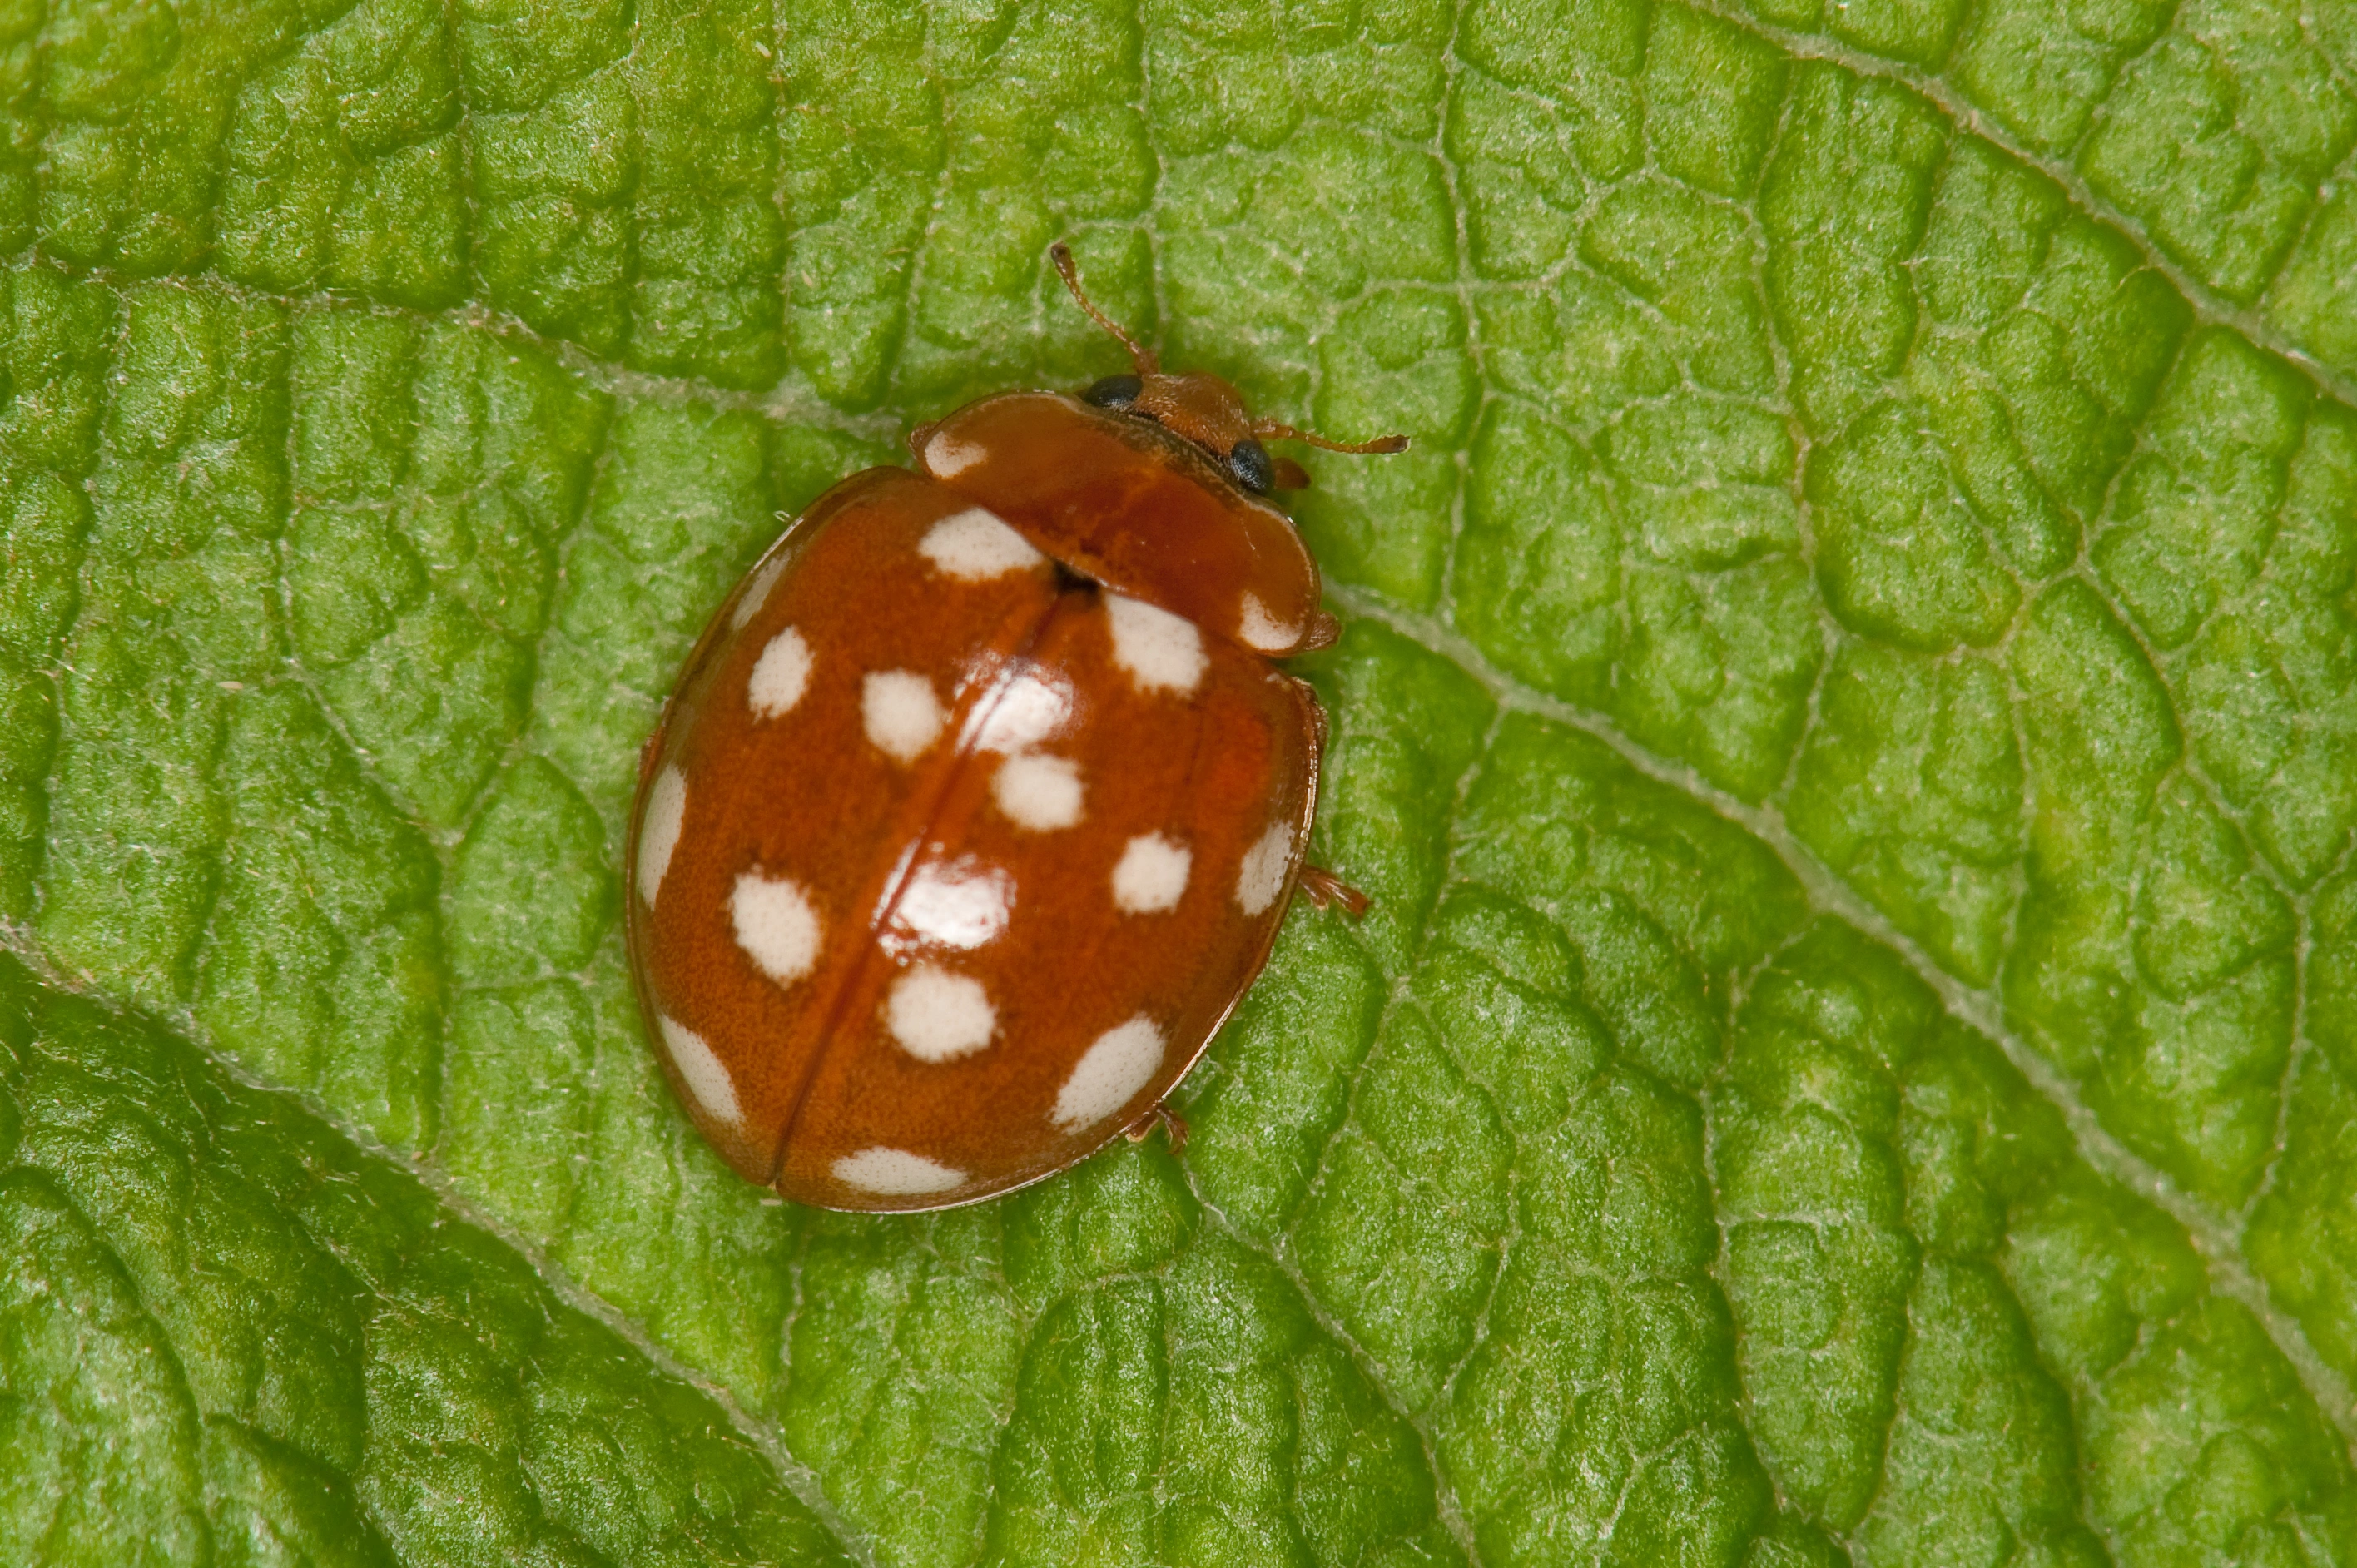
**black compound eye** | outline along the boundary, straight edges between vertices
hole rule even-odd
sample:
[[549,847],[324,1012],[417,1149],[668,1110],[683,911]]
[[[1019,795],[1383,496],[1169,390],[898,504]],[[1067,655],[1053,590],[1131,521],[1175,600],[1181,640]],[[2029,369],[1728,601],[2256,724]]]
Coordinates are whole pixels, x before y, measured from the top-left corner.
[[1091,385],[1082,394],[1083,401],[1093,405],[1117,411],[1128,409],[1142,392],[1142,379],[1135,374],[1116,374],[1102,378]]
[[1229,472],[1241,486],[1253,494],[1265,495],[1270,491],[1275,478],[1272,460],[1263,446],[1255,438],[1246,437],[1235,443],[1227,456],[1226,463]]

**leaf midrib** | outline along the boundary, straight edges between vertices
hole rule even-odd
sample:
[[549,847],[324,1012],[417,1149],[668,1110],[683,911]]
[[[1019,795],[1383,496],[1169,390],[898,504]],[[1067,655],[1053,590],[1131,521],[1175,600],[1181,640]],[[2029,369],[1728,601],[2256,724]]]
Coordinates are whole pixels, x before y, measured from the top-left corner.
[[2357,1456],[2357,1413],[2348,1383],[2318,1355],[2297,1321],[2282,1311],[2240,1254],[2238,1226],[2119,1142],[2083,1101],[2069,1080],[2005,1022],[2002,998],[1994,987],[1973,987],[1945,970],[1818,858],[1792,831],[1774,803],[1753,806],[1707,783],[1690,767],[1663,757],[1632,740],[1608,717],[1532,690],[1491,665],[1466,639],[1429,618],[1403,610],[1361,589],[1329,585],[1328,595],[1355,616],[1375,621],[1466,670],[1505,708],[1574,727],[1604,742],[1640,773],[1687,796],[1772,849],[1802,886],[1814,913],[1842,919],[1896,953],[1937,994],[1949,1015],[1994,1041],[2037,1093],[2063,1115],[2078,1157],[2101,1176],[2152,1203],[2177,1222],[2203,1261],[2211,1290],[2252,1310]]
[[[1674,0],[1769,43],[1792,59],[1834,64],[1865,78],[1888,81],[1918,94],[1943,113],[1957,135],[1979,139],[2046,177],[2063,192],[2074,210],[2126,236],[2146,265],[2162,276],[2192,311],[2195,325],[2228,328],[2308,376],[2323,394],[2345,405],[2357,406],[2357,376],[2321,363],[2269,323],[2256,306],[2238,306],[2190,274],[2156,244],[2143,221],[2118,209],[2086,184],[2071,155],[2039,153],[2025,145],[1951,84],[1944,75],[1843,46],[1826,35],[1797,31],[1764,21],[1723,0]],[[2094,134],[2104,109],[2130,69],[2173,32],[2174,16],[2143,49],[2122,57],[2104,94],[2093,100],[2087,128],[2071,149],[2073,154]],[[2296,235],[2254,297],[2263,299],[2299,249]],[[2304,236],[2325,203],[2314,200],[2298,231]],[[2354,149],[2341,169],[2357,160]],[[2357,96],[2357,83],[2347,84]]]
[[[861,1568],[877,1568],[868,1538],[849,1527],[827,1498],[818,1474],[791,1453],[776,1424],[748,1413],[729,1386],[678,1359],[639,1322],[575,1277],[547,1249],[464,1193],[431,1150],[413,1151],[391,1146],[306,1089],[264,1079],[215,1043],[210,1032],[185,1004],[167,1008],[131,1004],[60,970],[27,926],[0,920],[0,952],[23,963],[39,984],[53,992],[88,1001],[116,1020],[154,1025],[167,1029],[202,1054],[210,1069],[248,1092],[291,1104],[329,1128],[364,1157],[382,1163],[427,1190],[450,1218],[494,1239],[519,1257],[556,1300],[616,1333],[644,1359],[653,1373],[696,1390],[716,1402],[735,1432],[763,1455],[782,1486],[803,1504]],[[137,1297],[145,1319],[160,1326],[166,1322],[140,1289],[135,1272],[125,1269],[125,1288]],[[173,1348],[174,1375],[196,1400]],[[171,1335],[163,1333],[162,1343],[172,1348]],[[93,1219],[93,1234],[106,1234]]]

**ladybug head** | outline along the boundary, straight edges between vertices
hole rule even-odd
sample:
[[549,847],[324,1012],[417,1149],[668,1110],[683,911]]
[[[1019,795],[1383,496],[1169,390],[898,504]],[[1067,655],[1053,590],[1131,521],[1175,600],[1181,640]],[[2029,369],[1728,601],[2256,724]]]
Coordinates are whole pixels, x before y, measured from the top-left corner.
[[1387,454],[1405,449],[1408,438],[1398,434],[1359,444],[1340,443],[1273,421],[1252,418],[1234,387],[1220,377],[1202,371],[1171,374],[1161,371],[1156,356],[1100,310],[1084,294],[1069,246],[1058,241],[1049,252],[1058,272],[1083,311],[1128,349],[1135,371],[1099,379],[1081,395],[1091,404],[1155,422],[1206,451],[1239,488],[1253,495],[1308,487],[1310,478],[1292,458],[1270,456],[1262,438],[1292,440],[1339,453]]

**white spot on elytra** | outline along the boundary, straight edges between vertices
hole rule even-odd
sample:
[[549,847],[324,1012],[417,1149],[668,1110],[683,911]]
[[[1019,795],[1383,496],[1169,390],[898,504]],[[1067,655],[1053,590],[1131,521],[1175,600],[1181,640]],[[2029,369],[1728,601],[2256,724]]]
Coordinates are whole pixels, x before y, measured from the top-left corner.
[[831,1169],[838,1181],[871,1193],[888,1196],[916,1196],[945,1192],[963,1185],[967,1179],[963,1172],[909,1151],[883,1146],[872,1146],[836,1160]]
[[742,1115],[731,1076],[704,1037],[666,1015],[658,1015],[659,1026],[669,1054],[693,1100],[713,1119],[728,1123],[737,1122]]
[[1020,827],[1041,832],[1072,827],[1082,820],[1083,789],[1079,765],[1066,758],[1026,753],[1006,758],[993,779],[993,796],[1001,811]]
[[1236,899],[1247,915],[1257,916],[1268,908],[1284,888],[1293,842],[1293,829],[1283,822],[1273,824],[1242,858],[1236,888]]
[[814,966],[822,935],[818,918],[802,886],[791,879],[768,877],[758,872],[745,872],[737,878],[729,905],[735,937],[739,946],[770,979],[784,986],[806,976]]
[[1069,717],[1072,704],[1069,686],[1034,666],[1017,674],[997,693],[981,724],[976,738],[977,748],[1002,753],[1024,751],[1056,736]]
[[651,788],[640,828],[637,882],[640,897],[651,910],[655,905],[657,894],[681,834],[686,800],[686,787],[683,772],[674,765],[664,768]]
[[951,862],[927,861],[914,871],[893,908],[894,946],[936,945],[969,950],[986,945],[1006,929],[1016,893],[1013,876],[970,855]]
[[766,719],[780,717],[796,706],[807,690],[813,660],[807,642],[796,628],[790,627],[780,631],[766,644],[748,678],[748,701],[757,717]]
[[951,478],[975,465],[985,454],[979,445],[961,442],[943,435],[936,435],[927,445],[924,459],[927,469],[935,477],[941,478]]
[[1176,909],[1186,889],[1190,871],[1191,851],[1155,832],[1131,838],[1111,878],[1115,907],[1126,913],[1161,913]]
[[1185,618],[1110,591],[1103,596],[1112,631],[1114,658],[1142,690],[1167,690],[1180,695],[1190,693],[1199,683],[1207,661],[1199,628]]
[[739,631],[759,614],[776,582],[789,563],[787,554],[780,553],[760,569],[740,596],[731,618],[731,629]]
[[1123,1108],[1152,1079],[1162,1065],[1166,1045],[1159,1028],[1141,1015],[1103,1034],[1091,1045],[1061,1089],[1050,1118],[1066,1133],[1096,1123]]
[[894,1040],[909,1054],[926,1063],[941,1063],[979,1051],[989,1043],[996,1027],[996,1011],[982,983],[931,964],[918,964],[906,972],[894,983],[886,1004],[886,1022]]
[[1012,527],[985,508],[974,507],[935,522],[917,547],[940,570],[954,579],[982,581],[1038,565],[1046,558]]
[[1290,648],[1298,642],[1301,633],[1297,627],[1276,620],[1256,595],[1247,592],[1242,596],[1239,631],[1240,638],[1247,646],[1263,652],[1272,652]]
[[947,718],[930,680],[908,670],[866,674],[863,687],[863,723],[867,738],[887,755],[904,764],[914,760],[935,742]]

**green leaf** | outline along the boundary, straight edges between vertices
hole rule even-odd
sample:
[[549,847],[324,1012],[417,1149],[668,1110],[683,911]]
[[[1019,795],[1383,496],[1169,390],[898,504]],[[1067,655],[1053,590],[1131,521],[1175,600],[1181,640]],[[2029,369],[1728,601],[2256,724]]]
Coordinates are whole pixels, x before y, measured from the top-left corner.
[[[355,0],[27,0],[0,14],[0,1560],[32,1563],[2357,1563],[2357,8],[2348,2],[1510,0],[1252,8]],[[1376,899],[1362,923],[1297,909],[1265,976],[1187,1087],[1188,1150],[1125,1146],[1009,1200],[927,1219],[858,1219],[764,1202],[694,1138],[637,1033],[614,876],[638,749],[681,658],[728,584],[809,498],[963,399],[1008,385],[1077,385],[1117,362],[1044,265],[1066,235],[1108,309],[1269,410],[1345,437],[1408,430],[1405,456],[1324,460],[1299,511],[1349,630],[1309,667],[1335,722],[1317,853]]]

